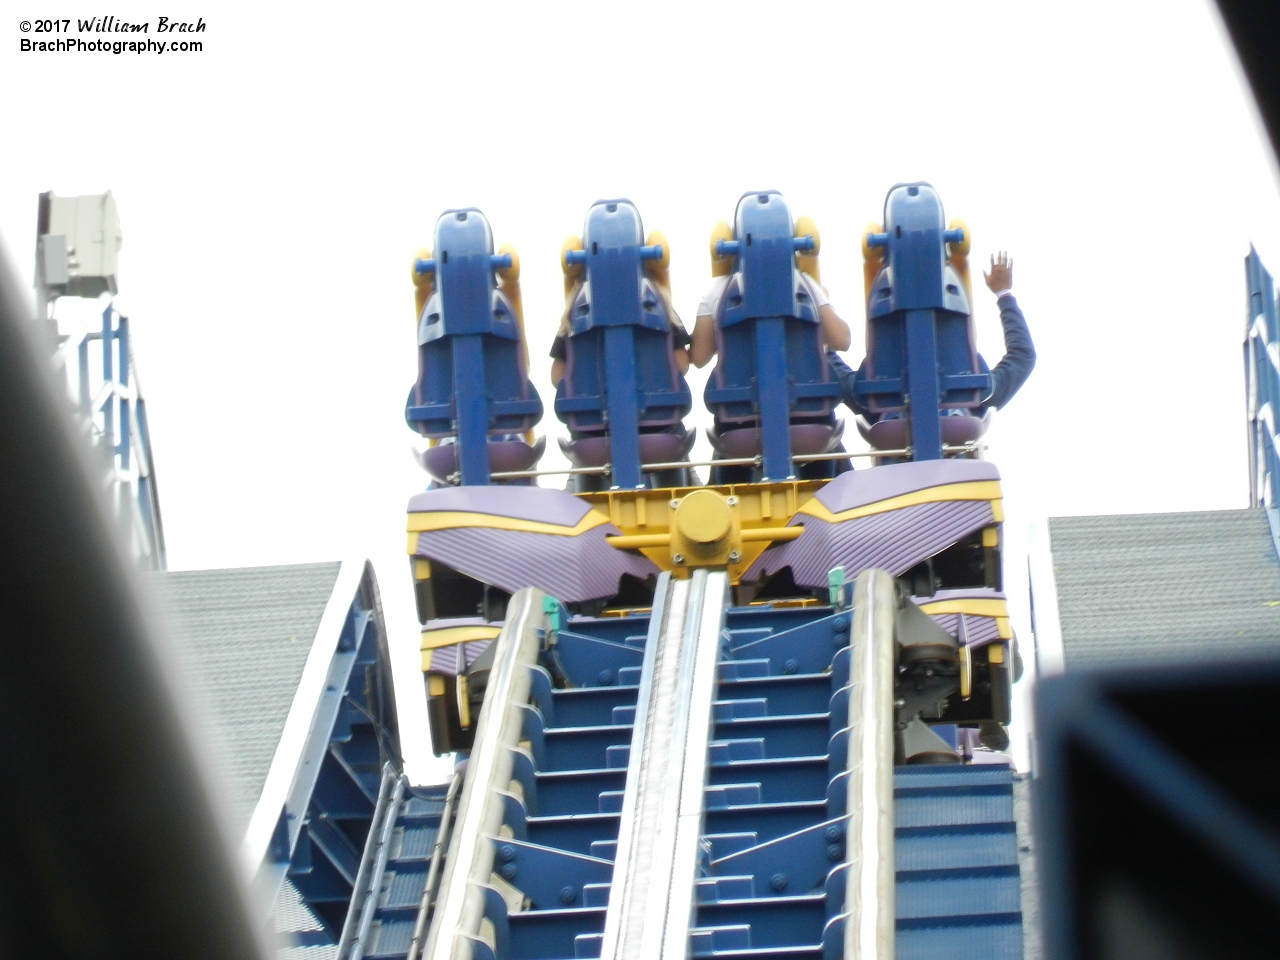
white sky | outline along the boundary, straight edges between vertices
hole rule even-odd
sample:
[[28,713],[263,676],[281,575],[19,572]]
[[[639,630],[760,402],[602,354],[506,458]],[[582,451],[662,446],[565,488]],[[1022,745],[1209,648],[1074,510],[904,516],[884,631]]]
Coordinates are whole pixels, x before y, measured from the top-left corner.
[[[130,316],[152,430],[171,569],[282,563],[362,555],[374,558],[393,636],[411,776],[436,777],[441,767],[423,759],[421,687],[404,543],[404,502],[426,482],[411,456],[401,408],[416,371],[410,260],[445,207],[477,205],[520,254],[534,379],[549,406],[546,352],[562,306],[558,250],[596,198],[628,196],[671,243],[675,306],[688,321],[709,279],[707,233],[747,189],[778,188],[822,230],[822,273],[835,307],[853,323],[855,365],[862,347],[860,235],[894,182],[927,178],[972,230],[977,261],[1004,247],[1016,257],[1015,287],[1040,354],[1035,375],[989,434],[989,456],[1005,474],[1009,585],[1017,603],[1027,526],[1047,516],[1244,507],[1248,495],[1242,374],[1243,258],[1251,241],[1280,269],[1280,206],[1275,165],[1216,13],[1208,1],[1025,3],[592,4],[377,4],[340,8],[224,3],[204,9],[113,3],[120,20],[206,19],[201,54],[20,53],[15,13],[0,66],[10,119],[0,182],[0,232],[29,278],[37,193],[116,193],[125,237],[118,304]],[[975,275],[980,347],[992,364],[1002,355],[995,303]],[[62,303],[59,314],[73,322],[86,305]]]

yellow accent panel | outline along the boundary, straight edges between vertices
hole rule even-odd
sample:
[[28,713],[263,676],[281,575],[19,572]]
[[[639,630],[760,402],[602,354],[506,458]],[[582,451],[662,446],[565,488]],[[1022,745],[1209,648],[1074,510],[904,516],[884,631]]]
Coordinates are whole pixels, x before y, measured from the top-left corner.
[[1012,639],[1012,633],[1006,600],[971,598],[939,601],[920,605],[921,610],[929,615],[958,614],[989,617],[995,620],[998,635],[1003,641]]
[[471,719],[467,677],[465,673],[459,673],[455,679],[456,697],[459,715],[460,726],[465,729],[471,727]]
[[972,238],[971,233],[965,222],[958,218],[953,218],[948,225],[949,230],[960,229],[963,233],[963,238],[959,244],[947,244],[949,262],[956,270],[962,281],[970,308],[971,315],[974,309],[974,304],[968,259]]
[[1007,601],[1001,599],[968,598],[970,599],[953,599],[921,604],[919,609],[931,615],[950,614],[960,614],[991,617],[1008,617]]
[[662,255],[658,260],[645,261],[645,271],[651,277],[662,282],[667,282],[671,255],[669,242],[661,231],[654,230],[649,232],[645,242],[647,246],[662,246]]
[[985,547],[997,547],[999,542],[998,530],[994,527],[985,527],[982,532],[982,545]]
[[794,233],[797,238],[808,236],[813,237],[814,247],[812,251],[806,253],[796,252],[797,267],[803,272],[807,274],[816,282],[821,284],[820,269],[818,259],[821,248],[821,239],[820,234],[813,220],[807,216],[802,216],[795,221]]
[[612,536],[607,538],[608,543],[618,549],[646,549],[670,546],[671,536],[668,532],[658,534]]
[[500,627],[480,625],[466,625],[422,631],[420,650],[429,651],[461,643],[492,639],[500,633]]
[[799,538],[803,532],[803,527],[764,527],[745,530],[741,532],[741,539],[744,543],[749,542],[760,542],[791,541]]
[[429,696],[443,696],[446,691],[446,684],[444,676],[439,674],[432,674],[427,677],[427,691]]
[[751,601],[747,606],[770,606],[776,609],[804,608],[818,605],[819,601],[813,597],[798,597],[800,598],[780,599],[775,599],[760,601]]
[[1003,663],[1005,659],[1004,654],[1004,648],[1003,644],[991,644],[988,648],[988,663]]
[[710,237],[711,271],[713,277],[724,276],[731,273],[736,258],[730,256],[717,257],[716,246],[718,240],[731,240],[733,236],[732,229],[726,221],[720,220],[713,226]]
[[932,487],[854,508],[834,514],[816,498],[807,502],[797,512],[832,523],[836,523],[928,503],[970,500],[981,500],[990,501],[998,523],[1002,518],[999,509],[1002,492],[998,481],[970,481]]
[[[500,268],[497,272],[501,280],[499,288],[511,304],[520,337],[520,347],[521,359],[526,368],[528,364],[528,351],[525,333],[521,288],[519,280],[520,274],[520,258],[514,246],[510,244],[503,244],[497,251],[498,255],[510,255],[512,262],[511,268]],[[528,441],[532,444],[532,431],[529,431]]]
[[[416,533],[446,529],[469,528],[490,528],[522,532],[539,533],[567,536],[575,536],[608,522],[607,518],[591,510],[573,527],[474,512],[456,511],[439,511],[435,512],[415,512],[409,514],[407,529],[410,533]],[[411,544],[410,553],[416,548]]]
[[418,581],[428,580],[431,576],[430,564],[427,559],[419,558],[415,558],[412,562],[413,578]]
[[869,223],[863,232],[861,245],[864,262],[864,306],[869,304],[873,283],[883,264],[884,248],[873,248],[868,245],[866,238],[868,234],[884,232],[881,223]]
[[424,307],[431,294],[434,283],[434,274],[419,274],[416,265],[418,260],[432,260],[432,255],[430,249],[420,248],[417,252],[411,265],[411,276],[415,289],[415,304],[416,310],[414,318],[416,331]]

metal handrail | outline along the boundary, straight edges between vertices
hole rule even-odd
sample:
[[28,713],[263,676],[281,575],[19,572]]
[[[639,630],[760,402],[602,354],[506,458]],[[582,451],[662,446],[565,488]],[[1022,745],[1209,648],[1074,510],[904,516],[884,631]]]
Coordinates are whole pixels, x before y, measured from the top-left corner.
[[844,913],[844,960],[893,960],[895,945],[894,774],[896,644],[895,631],[897,596],[894,578],[884,570],[872,569],[859,574],[854,587],[849,712],[846,853],[847,868]]
[[455,772],[448,789],[419,908],[406,960],[418,960],[423,947],[428,922],[437,894],[445,854],[456,811],[456,805],[464,778],[462,772]]
[[[758,466],[762,465],[762,456],[720,459],[700,461],[678,461],[649,463],[641,464],[641,472],[655,472],[695,467]],[[804,463],[857,458],[886,458],[893,457],[910,458],[913,452],[911,447],[899,449],[825,453],[821,454],[799,455],[792,457],[793,463]],[[611,463],[596,467],[575,467],[553,470],[504,471],[491,473],[489,478],[495,480],[532,478],[544,476],[588,475],[603,475],[611,472]],[[975,441],[957,445],[943,445],[942,452],[948,454],[973,453],[986,447]]]
[[361,859],[353,892],[352,906],[359,909],[349,909],[337,949],[338,960],[362,960],[373,917],[378,905],[377,888],[385,871],[390,849],[390,843],[407,787],[407,778],[402,774],[397,774],[389,762],[385,765],[374,822],[371,826],[370,839],[376,838],[376,843],[367,843]]

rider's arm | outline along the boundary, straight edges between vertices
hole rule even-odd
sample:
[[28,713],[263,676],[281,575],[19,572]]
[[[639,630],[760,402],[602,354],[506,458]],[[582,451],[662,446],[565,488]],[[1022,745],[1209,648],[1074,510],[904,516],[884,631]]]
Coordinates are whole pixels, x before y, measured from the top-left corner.
[[564,375],[566,364],[565,338],[560,334],[553,341],[550,353],[552,360],[550,379],[553,387],[558,387]]
[[1006,351],[1004,356],[992,371],[993,389],[985,405],[1003,408],[1027,380],[1035,365],[1036,354],[1025,318],[1012,293],[1007,291],[998,301]]
[[856,375],[854,370],[839,356],[832,350],[828,349],[825,354],[830,367],[840,385],[841,391],[841,400],[851,409],[858,413],[868,415],[869,411],[857,401],[855,390]]
[[716,346],[714,322],[711,316],[707,314],[703,314],[696,317],[694,328],[692,332],[688,358],[693,365],[698,368],[704,367],[716,355]]
[[847,350],[851,344],[851,332],[847,323],[837,315],[828,302],[819,307],[819,316],[824,346],[831,350],[842,351]]
[[802,282],[818,311],[821,333],[824,346],[830,350],[843,351],[848,349],[851,343],[851,333],[848,324],[836,314],[829,301],[826,289],[808,274],[801,274]]
[[992,371],[993,389],[983,406],[993,406],[998,409],[1003,408],[1025,382],[1034,368],[1036,355],[1025,319],[1012,293],[1013,277],[1013,262],[1003,250],[996,256],[992,255],[989,272],[983,272],[986,285],[996,294],[1001,317],[1006,354]]

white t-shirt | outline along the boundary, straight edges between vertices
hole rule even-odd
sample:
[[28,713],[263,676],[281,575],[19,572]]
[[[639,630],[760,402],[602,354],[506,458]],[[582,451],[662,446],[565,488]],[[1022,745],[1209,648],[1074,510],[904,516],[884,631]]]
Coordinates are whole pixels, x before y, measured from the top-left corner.
[[[710,288],[700,303],[696,315],[703,316],[715,317],[729,280],[732,274],[714,278]],[[823,287],[812,280],[810,276],[801,272],[801,281],[817,309],[830,303]]]

